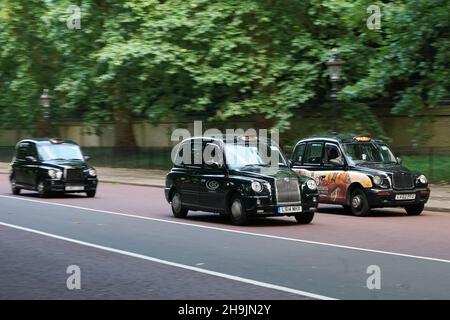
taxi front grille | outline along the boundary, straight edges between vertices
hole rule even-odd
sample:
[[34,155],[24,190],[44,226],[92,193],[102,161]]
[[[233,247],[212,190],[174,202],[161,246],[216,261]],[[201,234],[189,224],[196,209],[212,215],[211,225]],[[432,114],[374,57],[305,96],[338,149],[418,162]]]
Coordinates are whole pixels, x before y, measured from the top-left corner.
[[397,172],[399,173],[394,173],[393,178],[393,185],[394,189],[399,189],[401,190],[406,189],[410,189],[414,188],[414,183],[413,178],[411,174],[406,172]]
[[277,204],[281,204],[294,203],[299,203],[301,200],[300,194],[299,183],[297,178],[280,178],[275,180]]
[[66,174],[65,176],[66,182],[82,182],[84,179],[83,170],[81,169],[68,169],[66,170]]

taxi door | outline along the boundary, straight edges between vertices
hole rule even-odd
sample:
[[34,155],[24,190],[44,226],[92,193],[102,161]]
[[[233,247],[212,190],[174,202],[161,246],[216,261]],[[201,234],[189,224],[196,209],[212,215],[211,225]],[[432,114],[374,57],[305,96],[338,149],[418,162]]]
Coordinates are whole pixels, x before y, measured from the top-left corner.
[[293,156],[291,160],[292,168],[296,173],[313,178],[316,182],[318,187],[319,197],[319,202],[325,201],[327,197],[327,191],[326,186],[323,186],[323,182],[322,173],[324,169],[323,166],[322,160],[324,148],[324,142],[320,141],[314,141],[312,142],[304,143],[297,145],[293,153]]
[[321,187],[323,188],[324,194],[321,200],[326,203],[335,204],[345,204],[346,194],[349,184],[348,174],[345,168],[345,160],[337,144],[327,142],[324,146],[323,159],[322,157],[323,169],[318,174],[320,178]]
[[225,209],[226,192],[228,188],[226,181],[226,172],[223,159],[223,149],[217,144],[206,141],[203,145],[203,157],[204,163],[203,168],[199,177],[199,205],[213,211],[220,211]]

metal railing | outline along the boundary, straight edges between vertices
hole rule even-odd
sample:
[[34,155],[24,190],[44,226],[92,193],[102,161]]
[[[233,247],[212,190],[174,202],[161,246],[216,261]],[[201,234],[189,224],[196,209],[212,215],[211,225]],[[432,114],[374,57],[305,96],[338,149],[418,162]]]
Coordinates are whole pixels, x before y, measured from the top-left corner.
[[[172,166],[170,148],[131,148],[109,147],[83,147],[83,153],[91,157],[89,163],[95,166],[131,168],[154,169],[170,169]],[[403,147],[393,148],[395,155],[401,157],[404,166],[413,171],[419,171],[426,175],[432,183],[437,183],[443,182],[450,183],[450,148],[440,147],[425,147],[421,148]],[[0,146],[0,162],[10,162],[14,153],[14,147],[10,146]],[[287,151],[290,149],[283,148]]]

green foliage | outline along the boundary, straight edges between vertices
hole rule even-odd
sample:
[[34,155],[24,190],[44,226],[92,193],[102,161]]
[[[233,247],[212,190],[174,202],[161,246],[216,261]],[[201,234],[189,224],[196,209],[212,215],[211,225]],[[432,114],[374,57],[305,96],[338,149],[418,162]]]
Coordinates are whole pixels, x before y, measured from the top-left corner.
[[405,112],[412,116],[437,106],[441,100],[449,96],[449,2],[445,0],[430,0],[378,2],[382,10],[382,29],[378,31],[367,30],[367,8],[374,1],[312,0],[166,0],[133,0],[119,1],[93,0],[81,2],[81,30],[70,30],[66,27],[67,9],[74,1],[0,0],[0,110],[1,125],[31,128],[41,114],[38,99],[43,88],[50,88],[53,96],[52,112],[55,119],[72,115],[81,116],[94,129],[103,121],[118,121],[115,109],[156,123],[166,117],[181,118],[191,115],[215,121],[223,121],[240,117],[258,116],[266,121],[264,125],[274,125],[283,130],[290,129],[293,114],[308,110],[305,106],[314,105],[316,131],[329,130],[329,83],[324,64],[331,48],[337,46],[346,62],[343,72],[345,86],[340,97],[341,131],[365,130],[377,135],[383,135],[369,105],[380,102],[393,104],[393,112]]

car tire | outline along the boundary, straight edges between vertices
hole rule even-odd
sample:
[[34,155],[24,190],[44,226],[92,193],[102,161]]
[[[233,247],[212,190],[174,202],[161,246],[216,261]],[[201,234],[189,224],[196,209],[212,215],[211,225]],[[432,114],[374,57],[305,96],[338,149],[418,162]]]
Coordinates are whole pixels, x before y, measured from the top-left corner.
[[22,189],[16,186],[16,182],[15,177],[12,177],[11,182],[11,191],[13,195],[20,195],[21,190]]
[[91,191],[87,191],[86,194],[88,198],[94,198],[96,195],[96,190],[89,190]]
[[238,196],[233,196],[231,200],[229,206],[229,214],[232,224],[237,225],[244,225],[248,223],[248,217],[243,203],[240,197]]
[[362,189],[358,188],[357,188],[353,190],[351,194],[350,205],[353,215],[358,216],[366,216],[370,213],[370,209],[367,198],[365,193]]
[[37,188],[37,192],[38,190],[39,197],[44,198],[49,196],[49,193],[45,186],[43,179],[38,182]]
[[307,212],[305,213],[296,214],[295,217],[295,218],[298,224],[309,224],[313,220],[315,213],[313,212]]
[[171,202],[171,206],[174,217],[179,218],[184,218],[186,217],[188,213],[188,209],[184,208],[182,205],[181,197],[180,193],[176,192],[175,192],[172,197]]
[[416,205],[411,205],[405,206],[405,208],[407,215],[416,216],[421,214],[424,209],[424,204],[414,204]]

